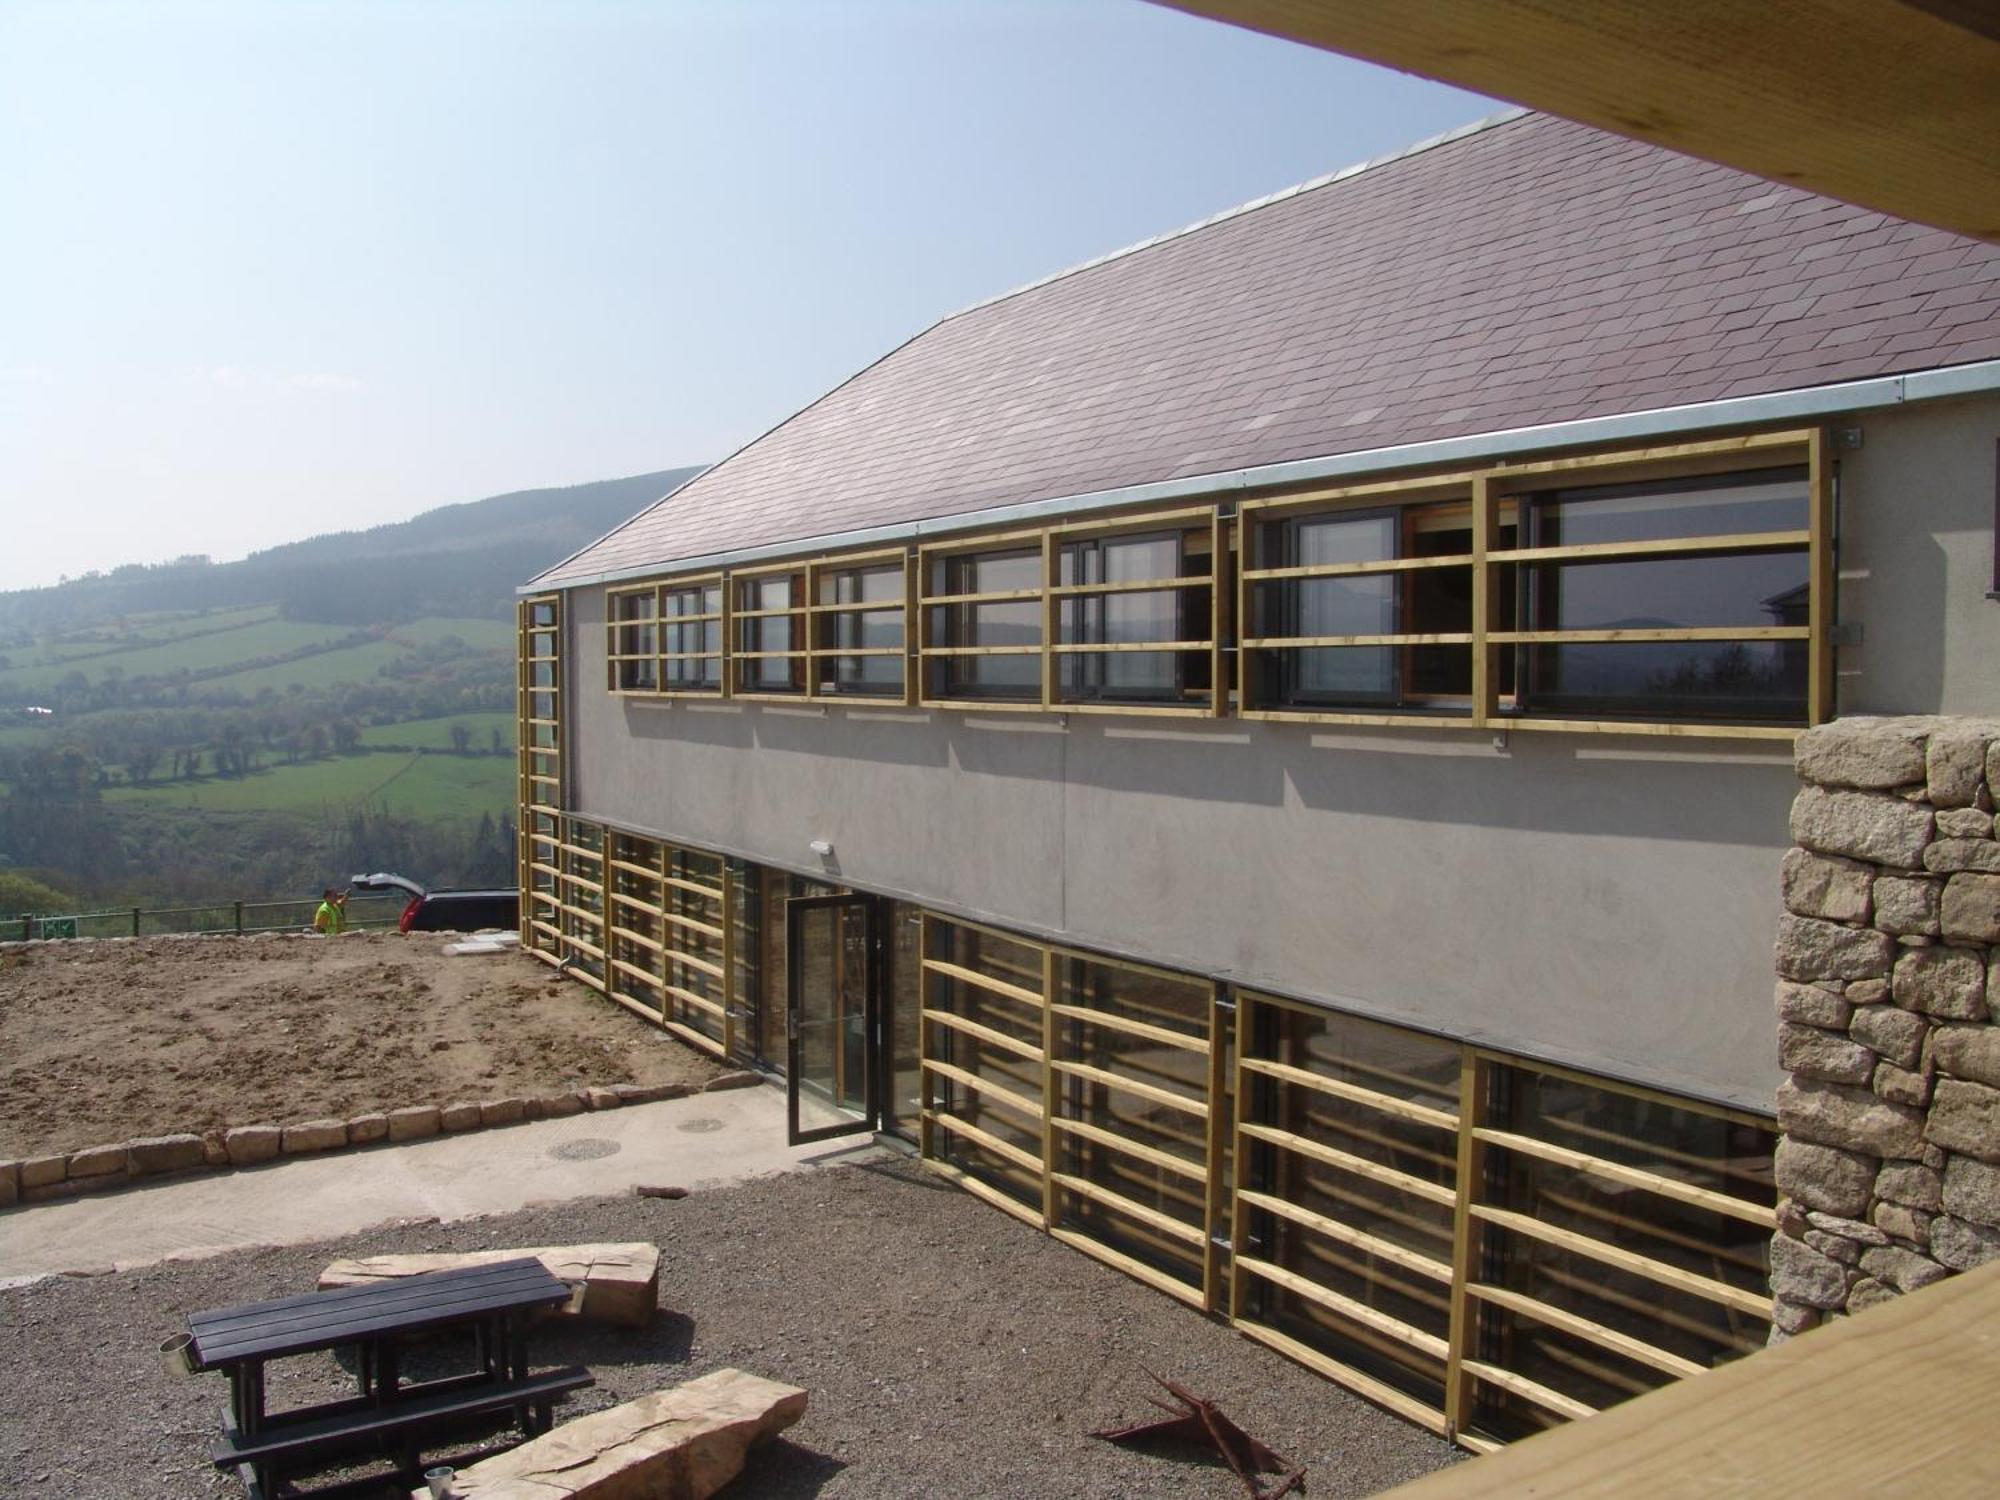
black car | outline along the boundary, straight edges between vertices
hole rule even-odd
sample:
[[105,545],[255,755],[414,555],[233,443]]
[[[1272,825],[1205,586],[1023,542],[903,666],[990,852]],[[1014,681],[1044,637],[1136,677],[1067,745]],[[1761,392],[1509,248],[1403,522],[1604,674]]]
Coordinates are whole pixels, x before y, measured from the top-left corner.
[[428,890],[410,879],[387,873],[353,876],[350,887],[362,892],[403,891],[410,897],[399,918],[400,932],[425,931],[451,931],[468,932],[486,929],[517,929],[519,924],[519,894],[517,888]]

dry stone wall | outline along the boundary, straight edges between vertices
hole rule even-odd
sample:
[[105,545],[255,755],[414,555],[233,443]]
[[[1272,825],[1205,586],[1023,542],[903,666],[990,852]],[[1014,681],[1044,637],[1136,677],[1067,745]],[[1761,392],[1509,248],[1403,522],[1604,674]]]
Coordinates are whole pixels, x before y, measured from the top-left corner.
[[1777,1185],[1783,1200],[1772,1256],[1776,1341],[2000,1257],[2000,901],[2000,846],[1992,814],[2000,791],[2000,719],[1845,719],[1802,735],[1796,753],[1802,788],[1793,806],[1776,947],[1779,1059],[1788,1076],[1778,1092]]

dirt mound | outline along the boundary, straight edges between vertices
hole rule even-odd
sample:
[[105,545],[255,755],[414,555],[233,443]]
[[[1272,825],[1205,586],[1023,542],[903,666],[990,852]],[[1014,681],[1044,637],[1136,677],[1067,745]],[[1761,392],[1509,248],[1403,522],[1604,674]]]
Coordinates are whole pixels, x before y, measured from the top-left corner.
[[350,934],[334,939],[295,936],[163,938],[36,945],[0,954],[0,1158],[52,1153],[166,1132],[339,1117],[405,1105],[545,1092],[583,1084],[698,1082],[719,1071],[705,1057],[526,955],[447,956],[451,934]]

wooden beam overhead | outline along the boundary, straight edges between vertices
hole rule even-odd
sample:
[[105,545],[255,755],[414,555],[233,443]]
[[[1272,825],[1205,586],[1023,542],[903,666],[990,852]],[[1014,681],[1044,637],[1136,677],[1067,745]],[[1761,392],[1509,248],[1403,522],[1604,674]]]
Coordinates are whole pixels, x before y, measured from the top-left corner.
[[2000,23],[1993,8],[1960,0],[1597,0],[1155,0],[1176,9],[1327,49],[1533,108],[1906,219],[2000,244]]

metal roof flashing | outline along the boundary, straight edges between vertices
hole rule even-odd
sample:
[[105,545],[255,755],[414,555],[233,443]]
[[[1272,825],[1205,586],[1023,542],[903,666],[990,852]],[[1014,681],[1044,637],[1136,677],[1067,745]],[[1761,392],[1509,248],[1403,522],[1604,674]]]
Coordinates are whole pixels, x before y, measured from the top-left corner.
[[518,586],[521,597],[587,588],[667,574],[714,570],[814,552],[858,549],[1062,515],[1076,515],[1193,497],[1452,464],[1471,464],[1533,452],[1817,418],[1961,396],[2000,392],[2000,359],[1938,369],[1628,413],[1368,449],[1118,487],[839,533],[807,535],[759,546],[690,557],[663,559],[641,566]]

